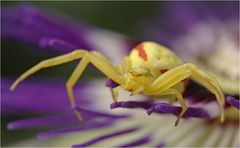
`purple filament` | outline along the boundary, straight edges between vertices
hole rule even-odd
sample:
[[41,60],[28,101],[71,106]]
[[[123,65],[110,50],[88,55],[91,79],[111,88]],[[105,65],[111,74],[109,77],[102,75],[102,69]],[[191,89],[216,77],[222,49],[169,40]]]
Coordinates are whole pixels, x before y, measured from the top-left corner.
[[[150,115],[154,112],[159,113],[169,113],[173,114],[177,116],[179,115],[182,109],[180,106],[173,106],[163,103],[154,104],[151,102],[146,101],[140,102],[133,101],[130,101],[126,102],[120,102],[112,103],[110,106],[111,109],[120,108],[127,108],[131,109],[136,108],[142,108],[147,110],[147,114]],[[192,117],[205,118],[209,117],[209,115],[207,111],[202,108],[188,107],[188,108],[184,116],[185,117]]]
[[111,104],[110,107],[111,109],[120,108],[118,107],[125,108],[142,108],[146,109],[150,108],[153,104],[151,102],[147,101],[140,102],[134,101],[129,101],[125,102],[116,102]]
[[83,143],[79,144],[72,145],[72,147],[86,147],[96,143],[110,138],[115,137],[126,134],[137,131],[139,128],[140,127],[135,127],[137,128],[132,128],[128,129],[115,132],[108,134],[103,135],[95,138]]
[[[173,106],[163,103],[158,103],[160,104],[156,104],[147,111],[147,112],[149,115],[153,112],[162,113],[171,113],[177,116],[179,115],[182,109],[180,106]],[[185,113],[183,117],[187,118],[188,117],[204,118],[208,118],[209,116],[208,112],[201,108],[197,107],[196,108],[192,107],[188,107],[186,112]]]
[[240,101],[231,96],[227,96],[226,99],[227,102],[238,109],[240,109]]
[[118,84],[112,80],[110,79],[108,79],[105,84],[106,88],[107,87],[113,88],[119,86],[119,84]]
[[89,122],[85,122],[81,125],[75,126],[67,127],[56,129],[51,130],[44,132],[39,133],[38,136],[39,139],[52,137],[61,135],[62,134],[73,132],[85,131],[87,130],[96,129],[104,127],[107,127],[113,125],[113,123],[111,121],[107,122],[99,122],[95,121],[90,123]]
[[151,137],[150,136],[146,136],[142,138],[141,138],[126,144],[119,146],[120,147],[134,147],[149,143],[150,141],[151,143]]
[[163,142],[160,143],[154,147],[158,148],[162,148],[165,147],[166,144]]

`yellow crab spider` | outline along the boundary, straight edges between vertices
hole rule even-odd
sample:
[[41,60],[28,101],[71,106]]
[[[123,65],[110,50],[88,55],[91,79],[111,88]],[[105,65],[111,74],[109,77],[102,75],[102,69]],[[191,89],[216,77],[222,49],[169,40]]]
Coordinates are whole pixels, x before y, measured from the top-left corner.
[[[148,42],[143,42],[134,47],[129,55],[124,58],[124,66],[120,64],[116,67],[112,65],[111,61],[107,59],[104,55],[96,51],[76,50],[70,53],[43,61],[30,69],[20,76],[12,85],[10,89],[14,90],[17,85],[27,77],[41,69],[54,66],[82,58],[66,84],[66,86],[71,105],[75,105],[75,99],[73,93],[72,88],[79,78],[89,63],[93,64],[98,69],[110,79],[119,85],[118,87],[112,88],[113,100],[117,102],[119,89],[124,89],[130,91],[132,96],[141,93],[147,96],[151,96],[156,99],[162,97],[172,99],[177,99],[182,107],[182,110],[178,118],[175,123],[177,126],[187,109],[187,105],[182,95],[185,88],[184,83],[190,78],[200,84],[207,88],[210,92],[214,94],[219,105],[221,114],[221,122],[224,122],[224,107],[225,103],[224,99],[224,95],[219,84],[215,78],[200,70],[194,65],[190,63],[185,64],[170,50],[154,42],[146,41]],[[74,108],[74,111],[79,120],[83,120],[81,113]]]

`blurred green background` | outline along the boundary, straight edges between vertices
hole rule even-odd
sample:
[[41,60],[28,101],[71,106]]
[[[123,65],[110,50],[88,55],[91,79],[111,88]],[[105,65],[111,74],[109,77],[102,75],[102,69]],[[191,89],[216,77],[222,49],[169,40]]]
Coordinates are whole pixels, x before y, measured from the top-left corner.
[[[31,2],[29,3],[45,9],[55,10],[65,14],[71,16],[77,20],[83,21],[100,28],[117,32],[127,35],[131,37],[136,37],[139,35],[138,31],[139,23],[146,21],[152,17],[156,12],[156,5],[160,6],[162,4],[159,2]],[[1,40],[1,73],[3,77],[16,77],[40,61],[47,58],[52,57],[56,54],[53,53],[36,48],[38,47],[28,46],[23,44],[12,40]],[[39,131],[44,129],[28,130],[20,130],[10,131],[6,130],[6,124],[10,121],[17,119],[23,118],[23,116],[2,116],[1,121],[1,145],[5,146],[10,143],[16,142],[26,138],[33,137]],[[57,79],[62,81],[66,81],[74,67],[76,63],[71,63],[38,72],[34,77],[44,77]],[[90,77],[96,76],[95,72],[87,70],[84,75],[85,81]],[[15,5],[20,2],[13,2],[1,1],[2,7],[6,5]],[[67,70],[70,73],[66,73]],[[39,50],[40,52],[35,52]],[[31,115],[27,115],[28,117]]]

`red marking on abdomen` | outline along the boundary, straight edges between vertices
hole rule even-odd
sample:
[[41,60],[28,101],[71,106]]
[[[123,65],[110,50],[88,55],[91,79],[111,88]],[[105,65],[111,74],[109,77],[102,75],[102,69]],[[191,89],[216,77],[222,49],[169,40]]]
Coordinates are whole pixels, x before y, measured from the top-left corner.
[[187,87],[189,83],[189,79],[185,79],[182,81],[185,88]]
[[141,43],[142,44],[138,44],[135,48],[137,49],[139,57],[140,57],[145,61],[147,61],[147,55],[144,49],[144,45]]
[[160,69],[160,73],[162,74],[168,71],[168,69]]

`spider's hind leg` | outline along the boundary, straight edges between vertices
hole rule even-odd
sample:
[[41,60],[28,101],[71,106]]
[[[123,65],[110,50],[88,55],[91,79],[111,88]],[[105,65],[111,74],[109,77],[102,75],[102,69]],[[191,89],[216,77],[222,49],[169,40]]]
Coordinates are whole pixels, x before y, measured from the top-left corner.
[[190,77],[191,78],[195,81],[201,85],[202,85],[207,88],[210,92],[214,94],[219,105],[221,114],[221,122],[223,122],[225,117],[224,112],[225,98],[220,86],[215,78],[206,73],[202,71],[192,64],[188,63],[183,65],[182,65],[169,70],[157,78],[151,85],[150,92],[147,93],[151,94],[164,92],[171,88],[178,83],[182,82],[185,79]]
[[75,113],[79,120],[83,120],[83,119],[80,113],[76,108],[76,102],[74,97],[72,88],[79,78],[86,67],[90,62],[103,73],[109,78],[116,82],[117,83],[121,84],[124,80],[121,76],[118,75],[117,70],[105,56],[100,53],[95,51],[91,52],[89,52],[86,50],[76,50],[72,52],[61,56],[60,56],[45,60],[44,60],[30,69],[24,73],[11,85],[10,90],[14,90],[19,83],[31,75],[44,68],[51,67],[69,62],[75,60],[82,58],[82,59],[76,68],[66,84],[67,90],[69,96],[70,102],[73,108]]

